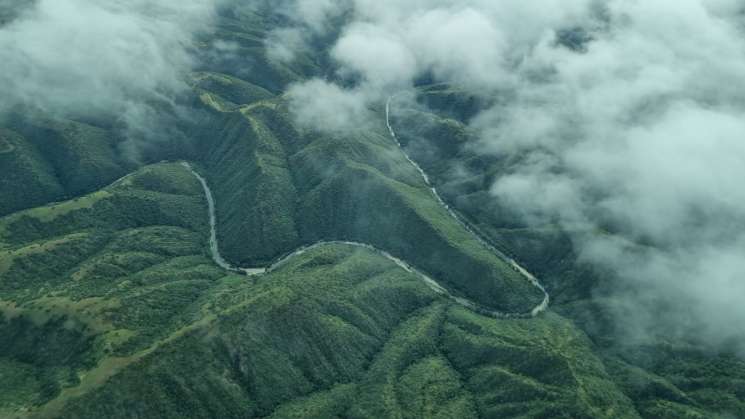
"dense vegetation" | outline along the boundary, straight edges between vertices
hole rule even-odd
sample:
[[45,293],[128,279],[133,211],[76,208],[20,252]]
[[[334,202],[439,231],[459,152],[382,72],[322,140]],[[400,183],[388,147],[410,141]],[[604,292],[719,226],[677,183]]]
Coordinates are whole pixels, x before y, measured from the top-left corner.
[[372,244],[410,262],[440,280],[455,292],[469,297],[484,305],[512,312],[527,312],[541,300],[542,294],[503,261],[494,255],[456,222],[439,204],[419,175],[381,127],[379,131],[353,133],[342,137],[305,132],[294,127],[283,102],[277,100],[256,102],[229,112],[222,108],[216,109],[214,119],[203,124],[216,140],[205,153],[209,158],[204,162],[216,195],[220,236],[226,256],[244,266],[260,266],[301,245],[324,240],[351,240]]
[[213,291],[203,306],[204,319],[171,339],[99,388],[65,406],[59,417],[71,418],[124,417],[136,412],[142,418],[219,417],[436,417],[502,417],[519,415],[553,417],[635,417],[630,402],[608,377],[600,361],[591,352],[587,338],[555,314],[536,321],[499,321],[478,316],[437,297],[419,279],[370,251],[342,246],[329,246],[315,250],[254,283],[242,281],[224,282],[223,289]]
[[[705,352],[700,345],[662,334],[644,342],[619,342],[608,310],[614,303],[602,291],[610,276],[578,262],[568,234],[554,225],[529,227],[487,195],[493,180],[516,162],[503,158],[478,156],[468,150],[475,140],[466,122],[492,101],[450,85],[421,85],[416,96],[422,107],[395,106],[394,123],[408,152],[425,168],[449,203],[501,250],[519,260],[548,285],[553,303],[551,311],[531,320],[498,320],[481,316],[434,293],[419,278],[372,251],[343,245],[325,245],[296,257],[269,275],[249,278],[222,271],[209,259],[207,207],[199,182],[179,163],[142,165],[122,154],[122,138],[110,121],[20,116],[5,117],[0,139],[0,418],[204,418],[463,417],[668,418],[745,417],[745,364],[737,354]],[[189,159],[207,177],[216,197],[221,250],[235,265],[262,266],[301,245],[323,240],[343,239],[369,243],[386,250],[430,274],[456,294],[504,311],[526,311],[543,296],[443,211],[417,173],[388,136],[382,115],[369,129],[332,135],[303,130],[294,123],[282,94],[288,84],[313,76],[334,76],[323,51],[329,40],[315,39],[293,64],[277,64],[268,59],[264,46],[267,31],[283,21],[266,9],[223,8],[214,31],[203,34],[195,48],[201,67],[189,78],[191,121],[179,121],[174,139],[159,143],[146,161]],[[211,55],[214,42],[231,43],[233,55]],[[0,12],[0,24],[11,17]]]
[[41,404],[57,396],[65,387],[78,385],[83,372],[96,365],[106,356],[128,356],[147,347],[191,319],[196,309],[194,305],[204,291],[225,274],[213,266],[206,252],[205,205],[200,185],[180,165],[166,164],[146,168],[108,188],[74,200],[20,212],[0,220],[0,311],[3,315],[0,337],[0,362],[4,366],[0,392],[4,396],[0,412],[26,405]]
[[416,93],[416,105],[399,100],[394,123],[407,149],[426,169],[450,203],[504,251],[524,263],[547,285],[552,298],[552,309],[570,319],[588,334],[612,378],[632,400],[641,416],[653,418],[692,418],[745,416],[743,385],[745,381],[745,365],[739,353],[726,351],[713,352],[704,342],[691,342],[662,330],[640,341],[624,341],[612,322],[615,301],[606,291],[613,280],[613,272],[604,272],[581,261],[575,252],[569,234],[556,225],[532,226],[525,225],[519,216],[489,196],[489,190],[497,176],[510,170],[520,157],[510,158],[473,153],[473,147],[478,147],[477,138],[466,126],[473,112],[457,112],[469,108],[470,104],[489,103],[477,94],[449,86],[421,86]]
[[[278,271],[253,281],[220,272],[206,257],[206,206],[198,182],[178,163],[150,166],[101,191],[67,202],[20,212],[0,220],[2,309],[3,314],[0,362],[5,366],[0,410],[7,416],[24,416],[20,407],[46,417],[121,417],[136,412],[142,417],[207,417],[304,416],[314,411],[317,417],[340,416],[421,415],[424,411],[449,416],[499,415],[530,409],[535,412],[571,412],[574,417],[625,410],[630,401],[613,385],[583,334],[555,314],[536,321],[498,321],[473,314],[434,294],[419,278],[373,252],[342,245],[325,246],[293,259]],[[508,377],[513,380],[497,398],[492,386]],[[581,389],[591,395],[578,403],[576,392]],[[557,364],[557,371],[544,370],[543,364]]]
[[93,191],[102,187],[127,173],[131,168],[116,151],[117,143],[112,133],[104,129],[83,123],[72,121],[57,121],[44,118],[27,120],[19,116],[10,125],[13,129],[0,129],[0,173],[4,173],[0,180],[0,216],[53,201],[61,200]]

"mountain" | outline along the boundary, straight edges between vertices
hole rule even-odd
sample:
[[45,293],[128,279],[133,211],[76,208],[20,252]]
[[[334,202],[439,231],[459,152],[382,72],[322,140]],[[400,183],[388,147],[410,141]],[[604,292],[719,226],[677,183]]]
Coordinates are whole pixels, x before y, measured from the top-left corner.
[[[584,334],[554,313],[534,320],[504,321],[481,316],[432,290],[421,278],[374,252],[342,244],[323,246],[296,257],[267,275],[253,278],[227,273],[212,264],[207,252],[206,203],[196,179],[181,165],[169,163],[146,167],[100,191],[68,202],[22,212],[3,219],[3,292],[13,303],[3,304],[2,357],[10,379],[3,381],[6,406],[40,405],[33,413],[41,417],[114,417],[130,415],[134,408],[141,417],[244,417],[272,415],[278,417],[347,415],[365,417],[439,411],[446,416],[501,415],[525,410],[543,414],[574,412],[573,416],[591,416],[594,411],[629,410],[630,402],[611,381]],[[513,383],[494,394],[492,385],[505,381]],[[591,395],[578,404],[578,391]]]
[[[670,334],[643,341],[624,341],[613,327],[614,295],[602,292],[613,276],[579,258],[570,232],[558,224],[530,225],[489,195],[493,181],[516,164],[514,158],[476,154],[477,139],[469,122],[495,99],[461,86],[422,79],[413,90],[372,106],[366,123],[354,129],[325,131],[309,128],[295,118],[289,93],[294,83],[317,77],[338,77],[328,54],[333,39],[319,38],[301,48],[292,64],[280,64],[267,55],[268,36],[288,18],[269,9],[223,6],[210,29],[199,34],[191,48],[197,65],[184,81],[187,91],[172,106],[186,107],[162,128],[176,137],[149,145],[142,159],[130,156],[126,134],[115,121],[22,109],[3,115],[0,139],[0,418],[472,418],[697,418],[745,416],[745,364],[734,350],[710,351],[705,344]],[[231,53],[212,55],[218,44]]]

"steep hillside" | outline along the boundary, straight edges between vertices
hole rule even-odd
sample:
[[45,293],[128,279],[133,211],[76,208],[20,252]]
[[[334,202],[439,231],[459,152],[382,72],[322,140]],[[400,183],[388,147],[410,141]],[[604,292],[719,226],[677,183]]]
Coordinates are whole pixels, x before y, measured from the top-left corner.
[[[364,103],[371,117],[358,126],[334,134],[300,125],[292,112],[288,87],[315,78],[357,93],[378,85],[365,79],[366,71],[349,71],[331,49],[351,10],[325,17],[333,28],[322,33],[304,25],[305,40],[284,31],[297,23],[283,1],[217,2],[217,9],[175,54],[181,64],[173,91],[153,88],[156,98],[124,97],[140,107],[146,130],[116,112],[70,116],[67,112],[16,107],[0,114],[0,419],[197,418],[745,418],[745,363],[741,352],[661,329],[631,340],[617,330],[619,301],[606,290],[616,277],[582,260],[574,246],[577,235],[552,221],[537,226],[526,222],[519,211],[496,200],[490,190],[498,178],[523,164],[525,156],[484,149],[471,122],[485,108],[515,99],[509,92],[492,97],[451,84],[432,84],[436,74],[421,74],[414,89],[393,95],[389,116],[384,103]],[[589,35],[580,29],[557,32],[557,43],[581,53]],[[20,6],[0,0],[0,28],[22,16]],[[211,232],[216,231],[220,258],[211,253]],[[221,256],[247,271],[222,266]],[[214,212],[209,210],[206,190],[215,198]],[[527,269],[547,286],[548,298]]]
[[266,47],[270,32],[281,25],[287,19],[281,15],[282,8],[270,2],[258,2],[250,4],[223,2],[219,8],[219,16],[212,30],[202,35],[196,47],[196,52],[199,57],[199,70],[222,73],[260,87],[276,94],[283,92],[287,85],[317,75],[325,74],[328,58],[324,54],[320,54],[318,49],[321,45],[310,45],[296,51],[294,60],[290,62],[281,62],[271,59]]
[[190,173],[178,165],[159,165],[146,168],[98,192],[70,201],[20,212],[0,220],[0,361],[3,378],[0,382],[0,418],[20,408],[42,404],[73,388],[91,385],[89,380],[102,380],[132,359],[132,355],[184,325],[198,313],[198,298],[225,274],[212,265],[205,250],[207,233],[204,222],[205,206],[201,188]]
[[0,203],[0,216],[16,211],[88,193],[102,187],[127,173],[132,168],[118,151],[115,136],[107,130],[79,122],[68,120],[54,120],[41,117],[37,119],[25,119],[18,117],[8,124],[13,130],[0,128],[0,172],[4,174],[0,179],[0,194],[4,197]]
[[570,417],[617,417],[617,411],[635,418],[629,400],[613,385],[587,339],[568,322],[553,314],[534,320],[497,320],[474,314],[434,292],[421,278],[371,250],[339,244],[322,246],[292,258],[271,274],[253,279],[224,273],[210,261],[206,250],[208,225],[205,198],[195,177],[180,164],[165,163],[144,168],[106,188],[74,200],[21,212],[0,219],[0,329],[0,360],[5,378],[0,383],[0,417],[130,417],[135,411],[139,417],[283,417],[480,416],[517,417],[525,411],[546,415],[565,413]]
[[295,126],[282,99],[261,100],[232,109],[221,105],[228,101],[213,92],[202,96],[215,115],[204,124],[205,129],[200,136],[211,140],[204,152],[209,181],[213,184],[217,201],[220,242],[227,258],[242,266],[261,266],[301,245],[314,243],[320,240],[349,240],[371,244],[411,263],[439,280],[454,293],[466,296],[485,306],[508,312],[528,312],[543,299],[543,293],[532,285],[508,263],[495,255],[457,222],[437,200],[418,172],[388,135],[382,118],[378,129],[336,136],[304,131]]
[[[661,329],[641,340],[627,340],[617,328],[613,311],[620,303],[605,291],[614,279],[613,272],[605,272],[579,258],[572,241],[571,232],[563,230],[556,225],[530,226],[512,209],[505,207],[491,195],[490,190],[495,180],[519,163],[520,156],[509,158],[477,152],[482,145],[467,123],[474,110],[487,102],[476,94],[451,86],[423,86],[417,93],[417,105],[400,99],[394,107],[393,121],[407,150],[428,172],[449,203],[503,251],[524,263],[545,283],[552,299],[552,309],[570,319],[589,335],[612,378],[634,403],[642,417],[659,418],[745,416],[745,400],[742,386],[745,381],[745,363],[738,352],[725,350],[713,354],[704,341],[691,341]],[[472,109],[464,114],[455,110]]]
[[62,198],[65,194],[64,189],[57,178],[53,167],[33,144],[17,133],[9,130],[0,129],[0,171],[4,174],[0,178],[0,194],[3,198],[0,202],[0,216],[23,209],[36,206]]
[[211,314],[120,373],[103,386],[61,408],[62,418],[126,417],[137,411],[140,418],[216,417],[232,418],[351,417],[636,417],[629,402],[610,381],[601,364],[590,352],[587,340],[568,323],[555,315],[536,321],[500,321],[477,316],[438,298],[416,277],[371,252],[339,245],[318,248],[254,283],[232,283],[229,290],[214,295],[205,306]]

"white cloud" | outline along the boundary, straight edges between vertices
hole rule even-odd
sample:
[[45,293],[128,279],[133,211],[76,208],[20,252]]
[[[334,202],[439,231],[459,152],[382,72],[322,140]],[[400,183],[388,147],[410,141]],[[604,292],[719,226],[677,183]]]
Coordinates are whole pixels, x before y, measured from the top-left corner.
[[209,2],[136,1],[123,3],[117,0],[96,1],[88,0],[40,0],[34,12],[0,29],[0,59],[3,63],[1,96],[3,105],[25,102],[51,110],[60,108],[85,110],[122,105],[136,97],[167,92],[182,88],[180,73],[190,66],[190,58],[186,50],[194,32],[211,13]]
[[[454,82],[502,99],[471,122],[481,137],[478,152],[520,156],[523,162],[495,182],[491,193],[533,223],[557,220],[572,230],[584,232],[575,238],[584,259],[614,270],[623,281],[618,285],[643,330],[664,325],[684,333],[694,328],[717,343],[733,336],[736,331],[721,327],[724,319],[735,325],[745,321],[745,306],[736,295],[745,295],[745,264],[740,263],[745,237],[745,140],[745,8],[740,0],[627,1],[542,1],[540,7],[525,1],[453,0],[354,0],[352,17],[331,52],[342,73],[359,75],[361,80],[351,91],[315,81],[309,85],[317,96],[324,96],[325,108],[340,111],[307,119],[323,130],[327,116],[337,130],[385,97],[428,71],[442,81]],[[557,42],[559,31],[582,30],[581,48],[569,48]],[[669,316],[653,316],[648,303],[653,300],[665,302]],[[585,234],[611,225],[616,237]],[[640,241],[651,246],[632,245]]]
[[361,98],[364,92],[343,89],[334,84],[316,79],[302,84],[293,86],[288,90],[287,95],[290,99],[291,110],[295,116],[299,125],[306,128],[316,129],[320,127],[329,132],[340,132],[344,130],[367,128],[371,117],[371,111],[367,108],[365,100]]
[[19,105],[28,105],[42,110],[51,115],[68,117],[102,115],[116,119],[133,132],[145,133],[157,131],[151,124],[157,111],[154,106],[171,106],[176,96],[187,89],[183,78],[193,64],[189,50],[194,34],[210,23],[214,5],[212,1],[135,0],[39,0],[31,9],[0,29],[0,60],[3,68],[0,74],[0,111],[5,111]]
[[402,87],[407,85],[418,72],[417,64],[413,52],[395,35],[377,26],[366,23],[352,24],[344,33],[332,50],[331,55],[341,66],[342,72],[362,75],[366,82],[376,88],[387,87]]

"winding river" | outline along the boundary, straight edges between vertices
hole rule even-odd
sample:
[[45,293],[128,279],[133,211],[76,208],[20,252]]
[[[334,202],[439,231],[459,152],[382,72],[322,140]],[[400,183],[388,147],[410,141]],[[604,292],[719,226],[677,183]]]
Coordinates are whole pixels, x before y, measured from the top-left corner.
[[510,266],[544,294],[543,301],[528,313],[508,313],[488,309],[468,299],[453,295],[444,287],[434,279],[405,261],[369,244],[349,241],[321,241],[298,249],[279,259],[265,267],[238,267],[231,264],[221,255],[218,244],[215,200],[207,181],[188,163],[184,162],[180,163],[189,170],[199,181],[204,191],[208,205],[210,231],[209,246],[212,257],[216,264],[225,270],[250,276],[261,275],[272,272],[283,265],[291,259],[315,248],[332,244],[341,244],[368,249],[386,258],[408,272],[416,275],[429,287],[435,292],[448,298],[460,305],[482,314],[501,319],[522,318],[532,318],[543,312],[548,308],[550,299],[545,289],[535,276],[513,259],[508,257],[475,232],[441,197],[438,191],[432,184],[427,174],[406,152],[399,141],[390,121],[391,96],[386,103],[385,110],[386,122],[390,135],[409,162],[417,170],[435,198],[461,226],[474,236],[484,246]]

